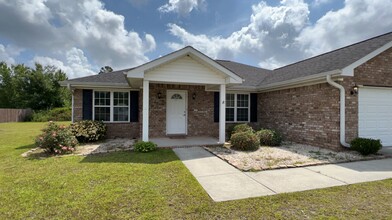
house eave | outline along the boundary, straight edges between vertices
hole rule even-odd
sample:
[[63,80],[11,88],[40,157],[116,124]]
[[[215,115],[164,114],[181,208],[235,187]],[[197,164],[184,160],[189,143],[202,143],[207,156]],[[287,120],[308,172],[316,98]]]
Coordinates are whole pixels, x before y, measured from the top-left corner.
[[75,88],[88,88],[86,87],[93,88],[117,88],[130,89],[131,87],[126,83],[107,83],[89,82],[80,82],[64,81],[60,81],[59,83],[60,85],[66,87],[64,86]]
[[305,86],[323,83],[327,82],[325,77],[328,75],[337,76],[341,75],[341,70],[331,70],[333,71],[322,72],[324,73],[314,74],[309,76],[301,77],[293,79],[275,83],[270,84],[266,85],[260,86],[255,90],[258,92],[267,92],[286,89]]

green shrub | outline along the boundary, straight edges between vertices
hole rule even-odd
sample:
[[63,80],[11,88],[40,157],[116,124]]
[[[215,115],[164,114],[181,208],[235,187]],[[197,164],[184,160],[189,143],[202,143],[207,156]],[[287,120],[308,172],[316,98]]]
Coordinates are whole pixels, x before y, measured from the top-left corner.
[[246,132],[241,132],[233,133],[230,140],[231,141],[232,149],[245,151],[256,150],[259,148],[260,144],[259,139],[256,134],[250,131],[244,131]]
[[363,155],[375,154],[376,153],[382,148],[382,145],[380,140],[378,140],[367,138],[355,138],[355,139],[351,141],[351,145],[350,146],[353,150],[357,151]]
[[70,121],[72,116],[72,112],[71,108],[67,107],[62,107],[64,108],[55,108],[48,110],[40,111],[36,111],[31,115],[31,119],[30,120],[34,122],[38,122],[57,121]]
[[271,146],[277,146],[281,145],[282,140],[282,136],[277,131],[269,129],[262,129],[256,133],[258,137],[260,140],[260,145]]
[[47,153],[54,154],[64,154],[74,152],[75,148],[78,143],[77,139],[75,138],[69,128],[63,125],[58,125],[50,121],[46,128],[42,129],[43,133],[37,137],[35,143],[37,147],[44,149]]
[[106,129],[107,131],[106,125],[102,122],[100,121],[84,120],[83,121],[79,121],[74,123],[70,125],[70,128],[72,132],[78,140],[80,142],[84,143],[89,142],[93,142],[104,139],[106,134]]
[[227,140],[230,140],[231,135],[233,134],[234,128],[236,125],[237,124],[230,124],[226,126],[226,136]]
[[134,144],[134,150],[138,152],[142,152],[144,153],[153,151],[157,149],[157,145],[155,143],[148,141],[150,142],[139,141]]
[[239,124],[235,125],[232,131],[232,134],[242,132],[252,132],[254,131],[252,127],[251,127],[247,124]]

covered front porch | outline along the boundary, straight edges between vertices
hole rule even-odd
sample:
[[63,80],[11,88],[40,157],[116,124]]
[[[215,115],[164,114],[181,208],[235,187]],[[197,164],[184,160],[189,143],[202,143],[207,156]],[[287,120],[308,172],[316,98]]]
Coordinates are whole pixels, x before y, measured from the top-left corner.
[[131,70],[127,74],[127,79],[132,88],[142,88],[142,110],[141,115],[142,119],[141,132],[142,141],[149,141],[154,140],[159,142],[162,146],[167,145],[195,145],[191,142],[200,143],[196,145],[210,144],[225,143],[226,94],[226,90],[230,85],[242,83],[242,78],[241,78],[198,51],[190,47],[188,47],[143,65]]

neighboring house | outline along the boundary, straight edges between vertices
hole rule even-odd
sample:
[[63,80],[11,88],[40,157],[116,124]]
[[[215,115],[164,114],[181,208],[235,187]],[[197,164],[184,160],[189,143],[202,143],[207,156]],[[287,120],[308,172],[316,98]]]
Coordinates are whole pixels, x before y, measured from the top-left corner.
[[113,137],[128,137],[140,138],[145,141],[152,137],[160,137],[174,135],[201,136],[211,136],[219,138],[219,142],[225,142],[225,129],[229,123],[248,123],[259,127],[276,129],[281,132],[286,140],[323,147],[338,149],[357,136],[381,139],[385,146],[392,146],[392,32],[273,70],[268,70],[229,61],[211,59],[190,46],[134,68],[64,81],[61,85],[68,86],[73,92],[73,121],[85,119],[102,120],[108,125],[108,136]]

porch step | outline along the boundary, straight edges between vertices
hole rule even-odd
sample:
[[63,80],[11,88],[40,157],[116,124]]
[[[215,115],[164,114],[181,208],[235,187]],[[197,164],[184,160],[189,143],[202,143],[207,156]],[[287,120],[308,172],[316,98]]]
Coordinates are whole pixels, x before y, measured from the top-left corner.
[[167,137],[169,137],[171,139],[185,139],[187,136],[184,134],[177,134],[173,135],[167,135]]

